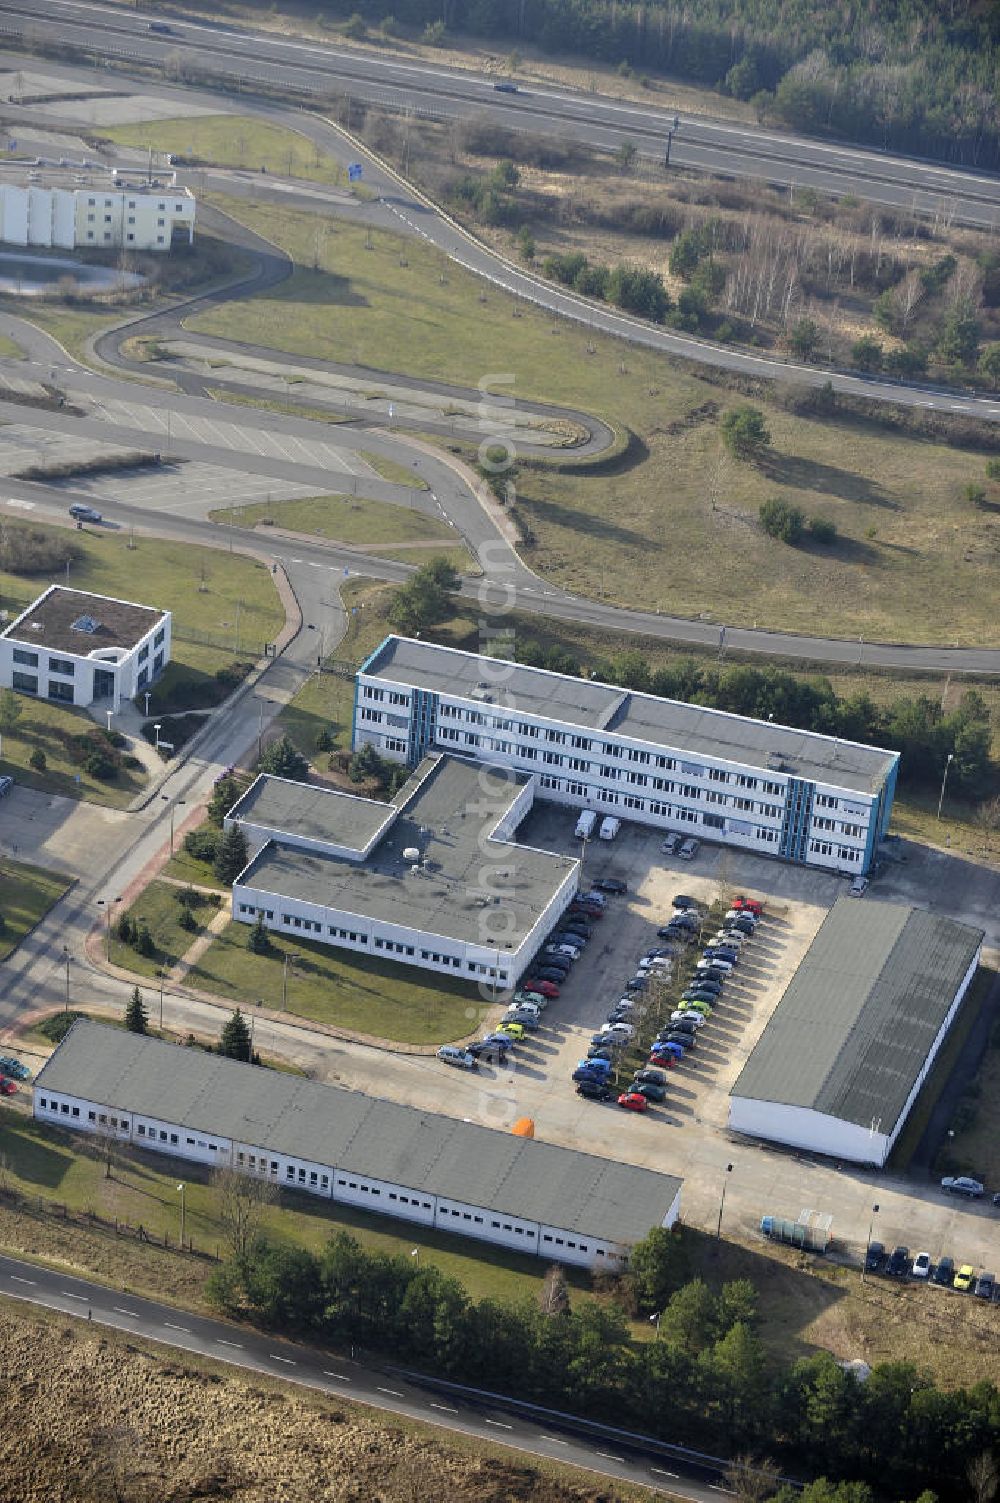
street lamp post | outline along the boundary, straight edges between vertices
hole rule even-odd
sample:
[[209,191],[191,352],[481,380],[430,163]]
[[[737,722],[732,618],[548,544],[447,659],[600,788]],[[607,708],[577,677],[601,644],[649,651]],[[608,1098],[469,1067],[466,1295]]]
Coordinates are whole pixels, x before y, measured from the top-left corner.
[[870,1252],[874,1225],[874,1219],[879,1210],[879,1203],[873,1203],[871,1210],[871,1214],[867,1238],[865,1256],[861,1274],[861,1282],[865,1284],[866,1280],[867,1265]]
[[163,1029],[164,982],[166,976],[163,967],[160,967],[160,974],[159,999],[159,1028],[162,1035]]
[[160,745],[160,734],[162,727],[161,723],[154,724],[155,744],[155,750],[159,753]]
[[111,960],[111,929],[112,911],[114,904],[122,902],[122,895],[113,898],[96,900],[99,907],[104,908],[106,919],[106,957],[109,964]]
[[944,769],[936,817],[939,822],[941,818],[943,802],[948,774],[951,764],[954,759],[954,753],[948,753]]
[[162,794],[160,796],[161,800],[170,804],[169,815],[170,813],[170,854],[173,855],[174,851],[174,819],[176,807],[185,805],[186,800],[180,799],[171,802],[168,795]]
[[113,710],[109,707],[106,711],[107,721],[107,730],[110,735],[112,728],[112,720]]
[[149,708],[149,704],[151,696],[151,692],[144,692],[145,708],[145,718],[148,718]]
[[186,1212],[185,1195],[186,1187],[185,1183],[181,1182],[177,1186],[180,1196],[180,1245],[183,1250],[185,1240],[185,1228]]
[[68,1015],[70,1003],[70,958],[67,945],[63,945],[63,958],[65,966],[65,1011]]
[[721,1231],[726,1194],[729,1177],[734,1167],[732,1163],[726,1165],[726,1174],[722,1182],[722,1190],[718,1215],[717,1226],[717,1240],[721,1240]]
[[290,955],[286,952],[283,958],[282,985],[282,1010],[287,1011],[287,988],[289,964]]
[[667,141],[664,162],[665,168],[669,167],[672,142],[675,133],[679,128],[680,124],[679,117],[675,115],[672,125],[667,131]]
[[660,1323],[662,1312],[657,1312],[649,1317],[649,1322],[655,1326],[655,1338],[658,1342],[660,1330]]

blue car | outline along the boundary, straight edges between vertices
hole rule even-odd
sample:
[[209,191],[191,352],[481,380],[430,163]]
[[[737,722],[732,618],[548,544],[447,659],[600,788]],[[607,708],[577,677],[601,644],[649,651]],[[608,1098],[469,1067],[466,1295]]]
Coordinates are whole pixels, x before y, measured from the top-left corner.
[[572,1074],[571,1078],[574,1083],[593,1082],[604,1083],[607,1078],[605,1073],[587,1069],[577,1069]]
[[611,1071],[613,1066],[610,1060],[589,1056],[578,1061],[577,1069],[593,1070],[605,1074]]
[[670,1055],[678,1059],[683,1058],[686,1049],[677,1042],[664,1042],[655,1042],[650,1049],[650,1059],[666,1055]]

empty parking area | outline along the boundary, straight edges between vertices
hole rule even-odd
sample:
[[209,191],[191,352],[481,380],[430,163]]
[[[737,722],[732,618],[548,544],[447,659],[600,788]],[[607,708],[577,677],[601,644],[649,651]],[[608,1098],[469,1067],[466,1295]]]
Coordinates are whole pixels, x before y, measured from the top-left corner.
[[[672,900],[679,893],[694,899],[705,922],[701,940],[706,944],[717,930],[708,917],[722,917],[733,894],[743,891],[764,901],[764,918],[747,943],[694,1043],[667,1073],[666,1101],[650,1102],[644,1116],[668,1129],[726,1128],[729,1091],[835,897],[846,889],[843,880],[703,845],[693,863],[663,855],[661,833],[625,823],[614,842],[591,841],[586,850],[584,887],[604,877],[621,878],[629,887],[625,896],[608,896],[603,918],[591,920],[592,937],[556,998],[545,1011],[541,1028],[517,1048],[517,1069],[543,1075],[550,1093],[572,1100],[576,1088],[570,1078],[618,1000],[628,995],[628,985],[647,951],[663,944],[655,932],[673,916]],[[672,946],[671,973],[631,994],[635,1005],[630,1021],[644,1039],[665,1026],[702,951],[699,944]],[[518,834],[525,843],[579,855],[573,811],[538,805]],[[611,1103],[576,1098],[583,1113],[619,1112],[613,1098],[629,1087],[634,1071],[647,1063],[647,1053],[628,1043],[614,1055]],[[677,1143],[670,1151],[684,1153]]]

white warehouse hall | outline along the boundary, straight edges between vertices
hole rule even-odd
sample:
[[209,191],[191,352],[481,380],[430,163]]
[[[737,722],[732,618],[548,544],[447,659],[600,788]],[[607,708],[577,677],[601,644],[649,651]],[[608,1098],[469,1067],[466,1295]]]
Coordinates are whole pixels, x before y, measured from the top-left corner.
[[657,1226],[671,1227],[679,1215],[682,1180],[669,1175],[444,1116],[81,1019],[77,1021],[35,1078],[33,1111],[36,1121],[91,1134],[111,1134],[120,1142],[214,1168],[227,1167],[281,1187],[563,1263],[616,1272],[626,1267],[630,1248]]

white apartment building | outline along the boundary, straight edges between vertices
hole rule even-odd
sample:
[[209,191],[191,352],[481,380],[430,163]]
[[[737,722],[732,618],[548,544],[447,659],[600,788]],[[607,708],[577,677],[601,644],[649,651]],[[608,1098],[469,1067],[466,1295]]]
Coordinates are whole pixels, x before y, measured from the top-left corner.
[[111,185],[92,185],[83,187],[0,184],[0,242],[25,247],[73,249],[122,249],[147,252],[169,252],[177,234],[185,244],[193,243],[196,205],[193,195],[185,187],[115,183]]
[[356,676],[352,745],[372,744],[381,754],[413,766],[432,748],[534,776],[540,798],[850,875],[867,873],[889,821],[898,770],[899,754],[849,741],[392,635],[363,663]]
[[230,811],[225,824],[240,823],[255,854],[233,885],[232,917],[251,926],[260,917],[268,929],[382,959],[394,961],[498,990],[514,986],[578,890],[579,861],[513,842],[512,836],[532,805],[536,785],[532,778],[437,754],[429,756],[389,804],[262,774]]
[[117,712],[121,702],[149,687],[160,675],[171,657],[171,612],[54,584],[0,633],[0,686],[63,704],[85,707],[100,702]]
[[617,1273],[627,1265],[630,1248],[657,1226],[672,1226],[679,1215],[682,1181],[670,1175],[511,1134],[143,1036],[86,1020],[78,1020],[39,1072],[33,1088],[33,1111],[36,1121],[90,1134],[112,1134],[118,1141],[210,1168],[228,1167],[288,1189],[554,1261]]

